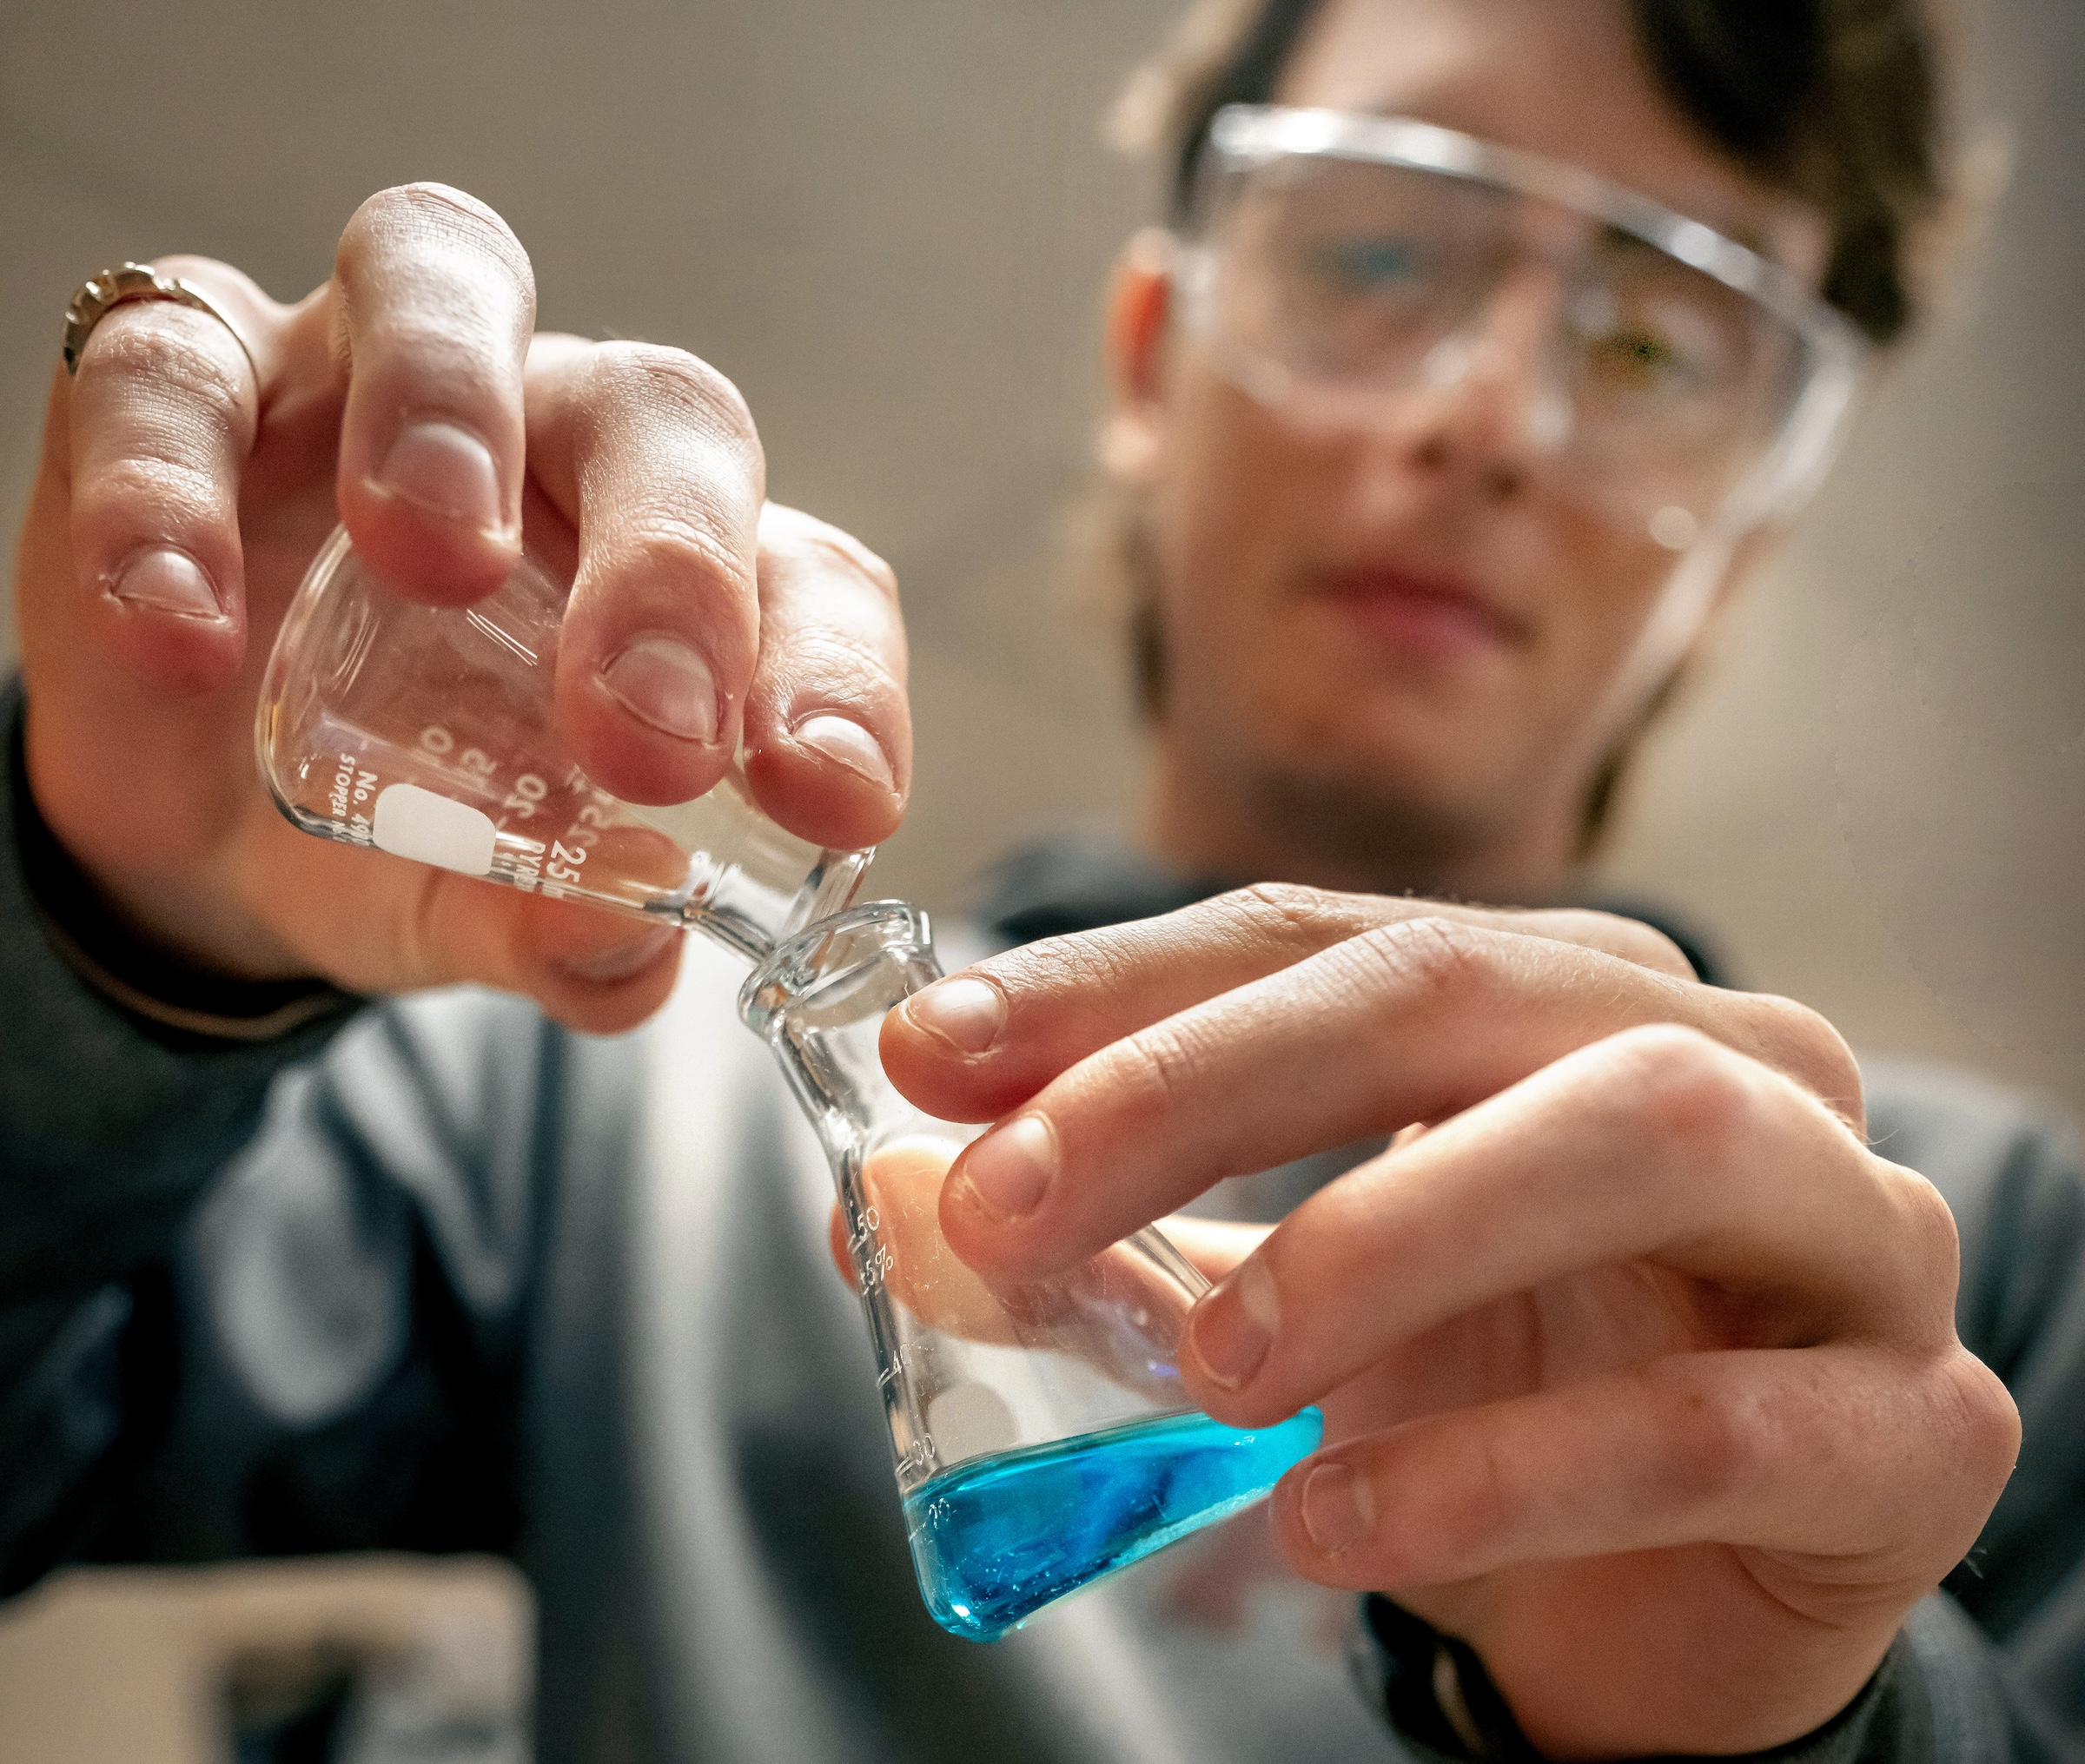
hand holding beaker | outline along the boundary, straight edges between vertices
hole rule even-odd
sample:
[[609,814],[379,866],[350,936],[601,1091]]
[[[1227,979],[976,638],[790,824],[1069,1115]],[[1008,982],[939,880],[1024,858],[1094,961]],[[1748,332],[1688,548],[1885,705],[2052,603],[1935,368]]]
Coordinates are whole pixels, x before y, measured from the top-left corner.
[[[300,576],[339,516],[403,593],[454,603],[495,589],[515,561],[523,524],[566,545],[581,580],[560,719],[592,778],[627,796],[696,795],[723,772],[743,740],[751,788],[764,810],[818,844],[870,845],[897,824],[909,762],[902,639],[887,571],[831,529],[764,505],[760,453],[751,421],[729,384],[681,351],[531,336],[534,294],[526,257],[497,215],[458,192],[418,185],[372,198],[348,227],[332,279],[296,307],[280,306],[228,265],[182,258],[163,266],[198,286],[225,320],[164,300],[116,306],[92,330],[76,380],[56,374],[17,579],[31,786],[46,820],[123,922],[205,974],[261,980],[321,976],[357,990],[393,991],[467,978],[528,994],[564,1020],[597,1029],[629,1026],[663,998],[673,962],[658,932],[369,859],[295,836],[253,779],[251,729],[259,667]],[[691,647],[712,680],[706,702],[660,640]]]

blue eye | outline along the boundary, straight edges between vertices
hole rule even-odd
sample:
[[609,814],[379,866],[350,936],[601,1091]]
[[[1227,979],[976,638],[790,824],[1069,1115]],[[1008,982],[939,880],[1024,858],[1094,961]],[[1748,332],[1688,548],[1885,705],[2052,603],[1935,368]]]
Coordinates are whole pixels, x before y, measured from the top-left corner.
[[1366,291],[1405,287],[1420,280],[1426,272],[1426,253],[1416,241],[1390,236],[1327,242],[1319,251],[1320,264],[1328,277],[1355,289]]

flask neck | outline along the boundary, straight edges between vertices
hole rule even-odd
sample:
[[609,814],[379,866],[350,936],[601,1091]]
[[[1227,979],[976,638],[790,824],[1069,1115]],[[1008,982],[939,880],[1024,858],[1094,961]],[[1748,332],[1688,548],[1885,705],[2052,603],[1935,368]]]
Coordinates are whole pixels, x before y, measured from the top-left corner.
[[897,1092],[883,1072],[877,1048],[884,1015],[906,997],[942,977],[926,914],[907,902],[873,902],[824,919],[778,943],[744,984],[738,1001],[742,1020],[770,1045],[831,1153],[860,1155],[877,1139],[924,1120]]

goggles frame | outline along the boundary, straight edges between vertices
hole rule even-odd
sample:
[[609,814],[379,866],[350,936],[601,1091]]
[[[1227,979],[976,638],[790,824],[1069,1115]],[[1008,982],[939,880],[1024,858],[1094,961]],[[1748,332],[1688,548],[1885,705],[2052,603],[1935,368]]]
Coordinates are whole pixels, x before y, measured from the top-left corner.
[[1555,204],[1658,250],[1753,301],[1796,334],[1804,351],[1804,378],[1769,444],[1725,499],[1711,525],[1728,537],[1797,512],[1818,487],[1838,449],[1863,386],[1874,345],[1854,324],[1788,268],[1701,222],[1582,168],[1411,118],[1286,106],[1233,104],[1218,110],[1209,127],[1179,245],[1187,254],[1183,290],[1194,301],[1214,287],[1215,248],[1201,236],[1219,181],[1290,158],[1340,160],[1435,173]]

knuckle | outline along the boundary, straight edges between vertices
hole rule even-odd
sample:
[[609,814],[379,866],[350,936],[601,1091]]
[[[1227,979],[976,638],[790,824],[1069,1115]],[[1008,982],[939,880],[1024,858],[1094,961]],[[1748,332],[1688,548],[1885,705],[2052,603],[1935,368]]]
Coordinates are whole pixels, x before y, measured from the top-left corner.
[[342,256],[371,241],[408,236],[492,258],[524,288],[533,288],[533,273],[526,249],[503,217],[487,204],[452,186],[424,181],[392,187],[368,197],[357,209],[342,239]]
[[361,347],[365,359],[374,360],[382,353],[409,365],[416,374],[440,376],[466,388],[500,380],[505,366],[503,343],[495,328],[483,324],[487,314],[452,307],[438,314],[396,308],[385,315],[375,347],[366,338]]
[[1876,1158],[1873,1162],[1886,1203],[1894,1215],[1895,1236],[1906,1259],[1908,1288],[1922,1308],[1933,1310],[1935,1325],[1952,1338],[1953,1303],[1960,1272],[1960,1231],[1951,1209],[1933,1183],[1913,1170]]
[[175,538],[181,530],[228,519],[234,512],[233,490],[208,468],[191,460],[135,448],[104,467],[80,492],[82,509],[90,514],[105,513],[113,508],[150,509],[151,524],[161,537]]
[[1524,1500],[1520,1471],[1498,1437],[1486,1429],[1480,1436],[1458,1529],[1461,1546],[1473,1553],[1512,1531]]
[[751,410],[734,383],[711,365],[686,351],[665,346],[638,342],[612,342],[598,345],[591,353],[591,373],[596,390],[612,406],[640,410],[652,416],[663,414],[740,451],[758,448]]
[[1752,1117],[1755,1103],[1750,1075],[1742,1059],[1702,1032],[1682,1025],[1659,1024],[1629,1029],[1610,1039],[1629,1095],[1644,1126],[1669,1147],[1702,1151],[1718,1149],[1741,1136]]
[[1957,1444],[1956,1461],[1964,1477],[1994,1498],[2016,1465],[2022,1432],[2019,1411],[2009,1391],[1994,1371],[1957,1342],[1936,1369],[1936,1400],[1943,1409],[1947,1431]]
[[1245,915],[1269,918],[1286,923],[1314,923],[1329,897],[1324,890],[1303,885],[1278,882],[1259,882],[1235,889],[1218,898],[1220,902]]
[[711,525],[692,514],[685,516],[655,509],[629,521],[617,538],[618,566],[652,579],[690,583],[723,590],[750,605],[753,585],[750,562]]
[[763,656],[763,667],[775,670],[771,678],[779,690],[799,695],[808,691],[824,702],[862,707],[890,705],[902,702],[905,688],[902,672],[894,657],[864,642],[851,630],[816,625],[798,625],[787,635],[788,652],[784,657]]
[[1561,941],[1606,951],[1648,969],[1678,980],[1692,981],[1697,977],[1692,965],[1676,942],[1664,932],[1635,918],[1585,908],[1546,909],[1526,915],[1532,922],[1526,928],[1542,932]]
[[242,356],[235,360],[205,344],[189,319],[222,331],[214,320],[156,302],[135,302],[111,314],[97,329],[82,372],[145,386],[169,413],[178,406],[180,426],[207,424],[215,440],[243,421],[245,407]]
[[1009,998],[1120,997],[1129,995],[1139,985],[1138,963],[1120,928],[1109,928],[1095,931],[1067,933],[1036,941],[977,963],[976,972],[989,974]]
[[1189,1024],[1180,1019],[1172,1019],[1142,1030],[1119,1045],[1115,1076],[1132,1114],[1162,1119],[1193,1104],[1199,1075],[1204,1063],[1204,1050]]
[[1360,977],[1378,989],[1384,985],[1438,1005],[1457,1001],[1489,987],[1498,974],[1498,953],[1494,941],[1479,928],[1447,917],[1427,915],[1367,929],[1347,940],[1335,955],[1362,970]]
[[1299,955],[1310,953],[1358,928],[1351,897],[1303,885],[1268,882],[1234,889],[1188,911],[1195,915],[1209,918],[1241,942],[1293,948]]
[[1645,1493],[1658,1506],[1685,1511],[1712,1507],[1731,1496],[1764,1481],[1787,1450],[1787,1420],[1771,1394],[1728,1379],[1708,1381],[1696,1376],[1691,1367],[1675,1371],[1655,1364],[1645,1374],[1655,1384],[1667,1385],[1652,1397],[1655,1410],[1667,1418],[1659,1434],[1660,1449],[1645,1464],[1651,1485]]
[[1393,1520],[1392,1535],[1404,1534],[1396,1571],[1402,1579],[1425,1583],[1466,1577],[1473,1566],[1488,1563],[1523,1526],[1530,1496],[1524,1471],[1506,1444],[1481,1424],[1459,1442],[1444,1465],[1449,1473],[1439,1478],[1433,1497],[1407,1516],[1407,1523]]
[[1228,891],[1209,902],[1211,908],[1257,927],[1281,932],[1313,928],[1321,921],[1329,896],[1323,890],[1301,885],[1279,882],[1259,882]]
[[760,527],[762,541],[812,566],[837,567],[839,572],[854,575],[871,586],[882,599],[895,608],[900,596],[896,574],[885,560],[846,532],[806,513],[771,503],[763,509]]
[[1841,1117],[1858,1125],[1863,1117],[1863,1081],[1858,1065],[1843,1037],[1822,1014],[1792,999],[1771,994],[1744,994],[1744,1008],[1751,1016],[1764,1060],[1803,1084]]

